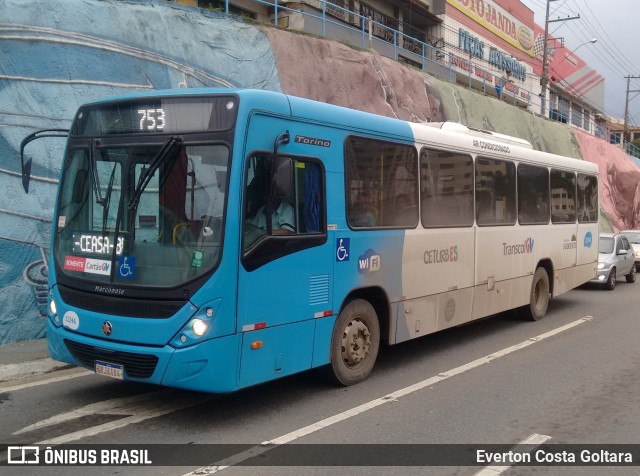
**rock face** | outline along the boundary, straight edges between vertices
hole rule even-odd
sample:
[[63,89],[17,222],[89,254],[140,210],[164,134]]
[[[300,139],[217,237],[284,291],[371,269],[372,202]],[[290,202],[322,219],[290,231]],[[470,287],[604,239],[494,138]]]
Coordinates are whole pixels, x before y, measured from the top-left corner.
[[600,201],[601,211],[607,214],[610,224],[610,230],[615,231],[640,228],[640,170],[624,151],[617,147],[590,135],[580,130],[574,130],[575,136],[580,146],[584,159],[597,164],[600,171]]
[[358,51],[338,42],[310,37],[301,34],[267,28],[262,28],[273,50],[279,75],[281,88],[284,93],[414,122],[440,121],[440,102],[434,97],[430,97],[425,87],[425,77],[409,69],[403,67],[396,62],[373,52]]
[[565,125],[545,120],[501,101],[428,76],[373,52],[353,49],[339,42],[242,23],[224,16],[170,2],[109,0],[0,0],[3,19],[0,28],[1,55],[0,70],[0,169],[0,221],[0,344],[42,337],[46,315],[46,277],[52,213],[64,142],[59,140],[33,142],[27,152],[34,157],[33,179],[28,196],[22,190],[18,156],[21,138],[38,129],[68,127],[78,106],[100,97],[147,90],[173,88],[223,87],[268,89],[415,122],[450,120],[527,139],[535,148],[598,163],[601,171],[601,211],[611,220],[601,222],[604,229],[640,228],[639,169],[620,149]]

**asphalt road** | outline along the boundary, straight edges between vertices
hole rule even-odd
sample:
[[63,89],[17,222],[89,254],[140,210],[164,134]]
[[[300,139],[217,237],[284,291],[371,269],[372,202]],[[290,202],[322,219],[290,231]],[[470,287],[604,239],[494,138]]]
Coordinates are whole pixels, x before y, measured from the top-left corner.
[[[640,284],[628,284],[621,279],[613,292],[587,286],[551,300],[547,317],[537,322],[526,322],[508,313],[382,350],[372,376],[362,384],[346,388],[329,385],[318,371],[309,372],[228,395],[216,396],[114,381],[84,371],[62,370],[32,379],[26,388],[17,380],[8,392],[0,393],[0,443],[11,445],[41,444],[64,449],[59,444],[130,445],[133,449],[148,444],[191,445],[163,447],[162,456],[182,466],[124,467],[120,466],[76,467],[0,467],[12,474],[105,474],[175,475],[220,473],[224,475],[373,474],[435,474],[453,475],[498,474],[512,475],[601,474],[640,475],[640,462],[632,466],[542,466],[535,464],[505,468],[484,468],[492,463],[457,466],[463,455],[496,443],[507,450],[522,442],[535,442],[528,448],[537,451],[540,443],[573,445],[598,444],[613,450],[613,445],[640,444],[640,310]],[[310,461],[316,466],[267,466],[281,461],[283,447],[298,464]],[[441,458],[452,454],[452,466],[431,466],[430,450]],[[220,448],[235,457],[222,463],[226,468],[215,467]],[[265,452],[264,442],[271,442],[276,448]],[[309,445],[294,448],[280,443]],[[257,461],[266,466],[245,466]],[[199,446],[233,444],[244,446]]]

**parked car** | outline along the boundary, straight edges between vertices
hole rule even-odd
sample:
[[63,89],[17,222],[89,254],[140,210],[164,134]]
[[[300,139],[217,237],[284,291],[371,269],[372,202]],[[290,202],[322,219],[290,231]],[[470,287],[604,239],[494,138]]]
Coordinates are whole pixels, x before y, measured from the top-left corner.
[[640,271],[640,230],[627,230],[619,232],[626,236],[634,251],[635,255],[635,261],[636,271]]
[[599,251],[596,277],[591,280],[591,282],[603,284],[606,289],[611,290],[615,288],[617,281],[617,276],[625,276],[627,283],[634,283],[636,278],[635,253],[626,236],[621,233],[612,234],[610,233],[601,233],[599,239]]

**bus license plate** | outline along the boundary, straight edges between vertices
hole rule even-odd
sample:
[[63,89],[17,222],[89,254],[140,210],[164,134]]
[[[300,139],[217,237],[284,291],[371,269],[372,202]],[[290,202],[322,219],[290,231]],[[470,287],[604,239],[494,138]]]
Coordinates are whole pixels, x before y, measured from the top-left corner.
[[106,376],[112,378],[123,380],[124,379],[123,370],[123,365],[106,362],[95,360],[95,373],[101,375]]

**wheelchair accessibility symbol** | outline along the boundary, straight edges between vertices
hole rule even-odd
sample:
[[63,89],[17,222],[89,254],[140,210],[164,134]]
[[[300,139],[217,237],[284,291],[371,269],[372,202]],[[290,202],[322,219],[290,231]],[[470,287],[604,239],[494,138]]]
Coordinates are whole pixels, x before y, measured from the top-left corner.
[[345,261],[349,261],[349,257],[350,239],[348,238],[338,238],[336,241],[336,261],[341,262]]
[[135,268],[136,258],[129,256],[120,256],[118,263],[118,274],[120,278],[127,279],[134,279],[135,275]]

